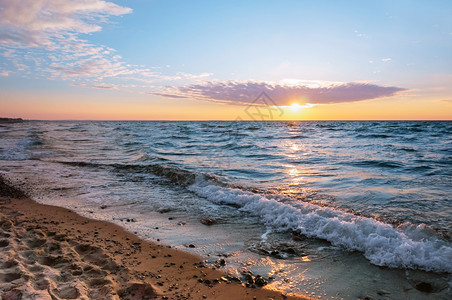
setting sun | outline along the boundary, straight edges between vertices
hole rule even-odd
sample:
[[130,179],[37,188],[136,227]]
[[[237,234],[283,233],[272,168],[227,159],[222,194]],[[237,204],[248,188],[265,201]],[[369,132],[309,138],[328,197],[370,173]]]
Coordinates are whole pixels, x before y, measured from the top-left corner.
[[294,103],[290,106],[290,110],[293,112],[294,112],[298,111],[301,107],[298,103]]

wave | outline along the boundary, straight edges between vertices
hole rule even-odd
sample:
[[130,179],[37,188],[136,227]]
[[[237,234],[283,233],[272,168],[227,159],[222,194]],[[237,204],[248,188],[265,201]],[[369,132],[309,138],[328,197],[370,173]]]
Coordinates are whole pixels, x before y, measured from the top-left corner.
[[355,137],[360,138],[390,138],[394,136],[383,134],[360,134]]
[[140,165],[136,164],[105,164],[88,162],[66,161],[55,161],[58,163],[74,166],[82,167],[101,168],[112,168],[116,171],[132,171],[138,173],[148,173],[152,174],[168,179],[173,182],[181,186],[186,186],[195,183],[198,177],[202,177],[206,180],[210,180],[214,182],[221,184],[216,178],[216,177],[205,174],[200,174],[172,166],[155,163],[155,164]]
[[31,159],[39,152],[37,151],[32,151],[33,148],[39,146],[43,145],[43,140],[35,136],[31,137],[24,138],[16,143],[13,147],[4,149],[0,153],[0,160],[13,161],[21,161]]
[[386,168],[398,168],[404,166],[400,163],[392,161],[372,160],[364,160],[362,161],[358,161],[350,162],[349,164],[356,166],[362,167],[363,166],[375,167]]
[[432,229],[423,224],[417,226],[405,223],[398,227],[393,226],[374,219],[357,215],[332,208],[299,201],[289,201],[287,196],[273,194],[238,186],[233,186],[221,181],[216,177],[207,174],[194,172],[169,165],[154,164],[148,165],[100,164],[84,162],[60,162],[60,163],[78,166],[112,168],[117,171],[128,171],[150,173],[165,178],[178,185],[186,187],[189,191],[214,203],[229,205],[259,218],[263,224],[278,232],[291,231],[300,233],[309,237],[323,239],[329,241],[332,245],[341,247],[346,250],[362,252],[367,259],[375,265],[396,268],[403,268],[418,269],[428,271],[452,273],[452,248],[449,243],[432,234]]
[[410,226],[405,230],[400,229],[373,219],[359,216],[345,212],[302,202],[296,207],[278,201],[279,199],[234,188],[219,186],[202,179],[187,187],[187,189],[215,203],[232,205],[259,218],[261,222],[277,231],[295,231],[311,237],[327,240],[333,245],[342,247],[347,250],[356,250],[362,252],[367,259],[375,265],[399,268],[419,269],[428,271],[452,273],[452,247],[438,238],[429,236],[429,229],[424,225]]

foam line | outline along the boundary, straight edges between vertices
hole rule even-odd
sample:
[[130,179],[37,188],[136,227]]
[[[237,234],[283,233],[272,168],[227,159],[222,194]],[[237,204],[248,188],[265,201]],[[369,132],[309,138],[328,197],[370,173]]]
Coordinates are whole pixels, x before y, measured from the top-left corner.
[[334,209],[301,202],[297,203],[298,208],[270,197],[238,189],[218,186],[201,177],[194,183],[186,188],[198,195],[206,198],[214,203],[238,206],[240,210],[259,217],[263,224],[272,228],[276,231],[298,231],[309,237],[313,237],[327,240],[335,246],[339,246],[347,250],[360,250],[370,262],[376,265],[397,268],[408,268],[428,271],[452,273],[452,247],[444,241],[432,236],[428,237],[425,231],[425,225],[420,225],[414,228],[407,229],[395,228],[388,224],[369,218],[358,216]]

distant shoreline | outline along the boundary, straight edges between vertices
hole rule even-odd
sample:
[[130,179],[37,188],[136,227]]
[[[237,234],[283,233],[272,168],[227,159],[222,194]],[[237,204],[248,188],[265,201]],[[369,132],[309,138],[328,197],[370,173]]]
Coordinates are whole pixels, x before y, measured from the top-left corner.
[[2,118],[4,117],[0,118],[0,123],[17,123],[25,121],[21,118]]

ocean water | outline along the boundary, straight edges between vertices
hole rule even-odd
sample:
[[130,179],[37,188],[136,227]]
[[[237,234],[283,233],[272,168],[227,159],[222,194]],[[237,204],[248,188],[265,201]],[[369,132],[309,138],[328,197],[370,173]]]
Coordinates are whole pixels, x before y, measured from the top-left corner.
[[[24,190],[37,201],[69,208],[89,217],[117,223],[145,238],[201,255],[208,265],[217,266],[238,277],[248,271],[269,279],[268,288],[314,297],[354,299],[366,297],[397,299],[451,299],[452,291],[452,121],[376,121],[219,122],[116,122],[28,121],[22,123],[0,124],[0,172],[11,183]],[[211,226],[201,225],[201,219],[210,219],[215,223]]]

